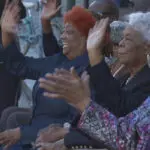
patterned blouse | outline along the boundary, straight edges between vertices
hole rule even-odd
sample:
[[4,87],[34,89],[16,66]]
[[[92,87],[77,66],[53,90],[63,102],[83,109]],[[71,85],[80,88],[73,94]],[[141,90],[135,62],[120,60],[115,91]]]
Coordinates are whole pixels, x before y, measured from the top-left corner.
[[141,106],[126,116],[125,117],[117,118],[110,112],[106,109],[92,101],[83,114],[79,122],[78,127],[93,138],[99,141],[103,142],[109,147],[112,149],[117,150],[150,150],[150,148],[146,148],[148,144],[148,140],[150,143],[150,97],[148,97]]

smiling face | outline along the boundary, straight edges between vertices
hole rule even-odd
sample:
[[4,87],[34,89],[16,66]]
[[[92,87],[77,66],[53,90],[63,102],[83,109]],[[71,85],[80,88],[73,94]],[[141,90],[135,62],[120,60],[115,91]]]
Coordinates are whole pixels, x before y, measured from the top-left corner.
[[119,59],[122,64],[129,66],[133,66],[139,63],[140,60],[146,59],[146,49],[145,47],[146,43],[141,33],[135,30],[131,27],[127,27],[124,31],[123,34],[123,38],[121,42],[119,43],[118,56]]
[[64,30],[62,36],[61,36],[63,44],[63,53],[68,59],[72,60],[76,58],[76,57],[81,55],[85,52],[86,48],[86,37],[82,36],[80,32],[72,25],[68,23],[66,23],[64,27]]

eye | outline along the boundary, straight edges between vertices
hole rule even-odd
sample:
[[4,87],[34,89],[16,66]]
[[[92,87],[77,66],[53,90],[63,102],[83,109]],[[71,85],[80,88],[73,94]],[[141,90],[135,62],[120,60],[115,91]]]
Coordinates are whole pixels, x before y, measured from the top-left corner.
[[132,39],[128,36],[123,38],[127,41],[132,41]]

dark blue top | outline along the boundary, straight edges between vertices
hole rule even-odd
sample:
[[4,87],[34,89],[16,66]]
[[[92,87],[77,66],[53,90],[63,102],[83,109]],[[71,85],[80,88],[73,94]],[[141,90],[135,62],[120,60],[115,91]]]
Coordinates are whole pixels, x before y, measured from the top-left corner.
[[[15,104],[17,89],[18,91],[18,87],[20,79],[14,75],[13,75],[7,71],[4,65],[2,64],[0,64],[0,116],[1,114],[5,108],[9,107]],[[15,47],[16,48],[15,44],[12,44],[10,48],[12,51]],[[1,39],[1,35],[0,37],[0,52],[2,48]]]
[[[0,53],[0,60],[5,66],[7,70],[16,76],[17,76],[23,79],[30,79],[37,80],[41,77],[43,77],[47,72],[51,73],[53,72],[55,68],[64,68],[68,70],[73,66],[74,66],[76,70],[79,74],[83,72],[87,67],[89,65],[89,61],[87,53],[71,61],[66,58],[61,52],[53,56],[37,59],[23,56],[17,49],[17,46],[16,48],[12,50],[10,46],[6,49],[2,49]],[[49,124],[58,123],[62,124],[67,121],[72,121],[74,117],[77,113],[75,109],[63,100],[50,99],[43,96],[43,90],[39,88],[39,85],[37,81],[36,83],[33,92],[33,115],[32,120],[29,126],[25,126],[21,128],[22,136],[21,140],[23,141],[21,142],[27,143],[35,140],[38,130],[48,126]],[[52,33],[46,36],[49,37],[49,41],[47,38],[47,43],[45,43],[44,48],[48,50],[60,51],[60,48],[59,48],[56,40]]]

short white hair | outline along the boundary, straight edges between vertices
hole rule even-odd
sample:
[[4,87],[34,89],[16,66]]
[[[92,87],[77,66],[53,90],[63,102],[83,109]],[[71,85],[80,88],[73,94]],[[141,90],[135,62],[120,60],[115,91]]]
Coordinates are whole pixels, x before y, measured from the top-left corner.
[[150,41],[150,12],[142,13],[144,12],[138,12],[130,14],[127,16],[128,24],[136,30],[140,32],[143,36],[145,40]]

